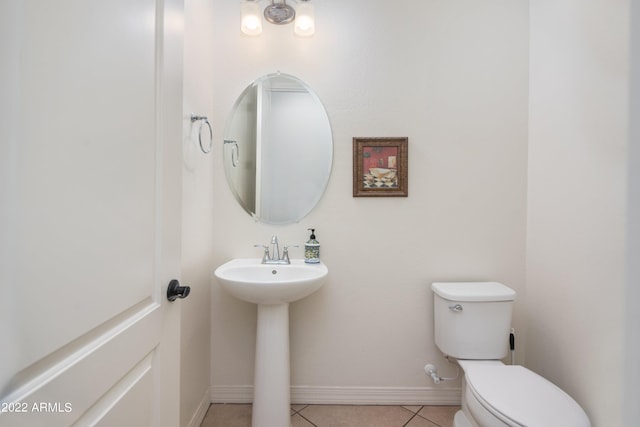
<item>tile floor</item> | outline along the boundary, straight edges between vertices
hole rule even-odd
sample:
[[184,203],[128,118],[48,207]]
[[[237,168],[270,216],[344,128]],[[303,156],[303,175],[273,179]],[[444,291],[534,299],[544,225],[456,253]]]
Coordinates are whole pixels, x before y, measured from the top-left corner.
[[[368,405],[364,406],[346,405],[291,405],[291,427],[453,427],[453,420],[455,412],[460,408],[456,406],[384,406]],[[201,427],[251,427],[251,404],[212,404],[209,408]]]

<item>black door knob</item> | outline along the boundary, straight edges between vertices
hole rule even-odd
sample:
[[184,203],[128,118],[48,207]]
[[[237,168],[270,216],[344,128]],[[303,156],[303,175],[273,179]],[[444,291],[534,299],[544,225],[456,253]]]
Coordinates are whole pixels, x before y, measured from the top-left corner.
[[178,298],[185,298],[189,295],[190,291],[190,286],[180,286],[179,281],[174,279],[170,283],[167,290],[167,299],[170,301],[174,301]]

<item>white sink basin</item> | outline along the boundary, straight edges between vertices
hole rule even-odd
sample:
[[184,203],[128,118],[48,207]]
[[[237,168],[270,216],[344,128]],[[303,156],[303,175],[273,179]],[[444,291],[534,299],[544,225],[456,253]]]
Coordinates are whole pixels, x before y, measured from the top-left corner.
[[277,304],[294,302],[311,294],[320,288],[328,274],[328,269],[324,263],[308,264],[300,259],[292,259],[291,264],[283,265],[277,265],[261,264],[261,259],[234,259],[218,267],[214,273],[222,286],[235,297],[244,301],[260,304]]

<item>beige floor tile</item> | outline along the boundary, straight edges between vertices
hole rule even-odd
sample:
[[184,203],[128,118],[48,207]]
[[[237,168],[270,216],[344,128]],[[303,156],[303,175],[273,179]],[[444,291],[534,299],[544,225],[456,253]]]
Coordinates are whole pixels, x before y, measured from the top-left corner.
[[401,427],[415,415],[408,410],[398,406],[361,406],[339,405],[311,405],[301,410],[300,414],[317,426],[320,427]]
[[[371,405],[363,406],[341,405],[291,405],[292,413],[291,422],[293,427],[403,427],[453,427],[453,419],[455,412],[460,408],[455,406],[379,406]],[[212,404],[209,409],[200,427],[250,427],[252,410],[251,404]]]
[[419,416],[431,421],[442,427],[453,427],[453,420],[455,413],[461,408],[457,406],[424,406],[418,413]]
[[251,422],[252,406],[249,404],[212,404],[209,408],[201,427],[251,427]]
[[308,422],[308,421],[298,414],[296,414],[291,417],[291,427],[314,427],[314,425]]
[[416,416],[410,420],[406,425],[406,427],[441,427],[436,424],[430,421],[419,416]]

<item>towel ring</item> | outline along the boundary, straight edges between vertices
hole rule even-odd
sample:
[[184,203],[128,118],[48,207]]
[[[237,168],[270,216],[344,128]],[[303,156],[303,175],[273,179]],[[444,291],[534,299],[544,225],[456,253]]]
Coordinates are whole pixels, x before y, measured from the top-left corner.
[[238,166],[239,158],[239,147],[237,141],[233,140],[228,140],[224,139],[224,144],[231,144],[231,156],[232,164],[233,168]]
[[[200,147],[203,153],[207,154],[211,151],[213,142],[213,137],[212,128],[206,116],[200,116],[193,114],[190,115],[191,123],[193,123],[196,121],[202,121],[199,128],[198,133],[198,138]],[[206,149],[202,139],[202,130],[205,124],[208,128],[209,132],[209,142]]]

